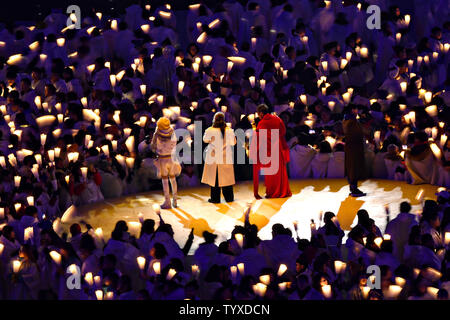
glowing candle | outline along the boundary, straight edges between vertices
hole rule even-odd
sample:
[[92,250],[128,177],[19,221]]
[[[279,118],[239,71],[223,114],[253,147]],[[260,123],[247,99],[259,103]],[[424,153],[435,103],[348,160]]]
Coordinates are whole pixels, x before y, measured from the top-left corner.
[[153,269],[155,273],[155,274],[159,275],[161,272],[161,263],[157,261],[153,263]]
[[33,227],[27,227],[29,228],[25,228],[24,233],[24,240],[27,241],[30,239],[32,239],[34,235]]
[[253,289],[256,295],[260,296],[258,297],[263,297],[265,295],[267,288],[268,287],[264,284],[262,283],[258,283],[253,286]]
[[402,93],[405,94],[406,92],[407,86],[407,82],[401,82],[400,85]]
[[37,41],[34,42],[29,45],[30,50],[35,51],[37,50],[39,46],[39,42]]
[[93,278],[93,274],[90,272],[89,272],[85,274],[85,281],[89,284],[87,285],[92,286],[94,283]]
[[249,79],[250,84],[252,88],[255,86],[255,76],[250,76]]
[[231,266],[230,269],[231,274],[233,279],[236,279],[237,275],[237,267],[235,266]]
[[401,33],[396,33],[396,39],[397,43],[401,41],[401,37],[402,37]]
[[374,239],[374,243],[379,247],[381,247],[382,241],[383,243],[383,238],[381,237],[377,237]]
[[107,301],[108,300],[113,300],[114,298],[114,292],[110,291],[108,292],[107,292],[105,297]]
[[145,25],[141,25],[141,29],[144,33],[148,33],[150,30],[150,25],[148,24],[143,24]]
[[242,249],[243,247],[243,235],[239,233],[237,233],[236,235],[235,233],[235,238],[238,244]]
[[282,282],[284,283],[279,283],[278,285],[280,290],[283,291],[285,291],[287,287],[288,283],[289,282]]
[[368,56],[368,48],[366,47],[362,47],[360,50],[360,56],[363,58],[367,58]]
[[326,73],[328,69],[328,61],[323,61],[321,62],[323,71]]
[[183,81],[179,81],[178,84],[178,92],[181,94],[184,88],[185,84],[185,82]]
[[332,294],[331,285],[325,285],[321,287],[322,291],[322,292],[326,299],[327,298],[331,298]]
[[346,105],[347,104],[350,102],[351,96],[349,92],[346,92],[342,94],[342,97]]
[[176,274],[177,273],[175,269],[171,268],[172,269],[169,269],[166,279],[169,280],[171,280]]
[[370,287],[366,286],[362,287],[359,288],[361,289],[364,299],[367,299],[370,291],[371,289]]
[[345,271],[346,267],[346,263],[338,260],[337,259],[334,263],[335,267],[335,270],[337,274],[340,274]]
[[431,127],[431,136],[433,139],[433,140],[437,138],[438,133],[438,129],[437,127],[433,127],[432,129]]
[[334,137],[328,136],[325,138],[325,142],[326,141],[330,144],[331,148],[335,148],[334,147],[336,143],[336,139]]
[[425,101],[427,104],[431,103],[432,97],[432,92],[428,91],[424,94]]
[[21,176],[14,176],[14,184],[17,189],[20,185],[21,180]]
[[115,31],[118,31],[118,24],[117,20],[112,20],[111,23],[111,29]]
[[233,63],[232,61],[228,61],[227,64],[227,72],[230,73],[230,71],[231,71],[233,67]]
[[101,146],[101,149],[104,154],[108,157],[109,157],[109,147],[108,145],[105,145]]
[[140,270],[144,270],[144,269],[146,262],[146,261],[145,257],[141,256],[137,257],[137,262]]
[[288,268],[287,267],[285,264],[280,264],[277,274],[280,277],[285,273]]
[[380,143],[381,133],[380,131],[375,131],[374,134],[374,139],[377,144],[379,144]]
[[81,102],[84,108],[85,106],[85,109],[88,105],[88,102],[87,97],[82,97],[81,100]]
[[207,36],[206,32],[202,32],[197,39],[197,42],[200,44],[204,44],[206,42]]
[[404,20],[407,27],[408,26],[410,22],[411,18],[409,14],[408,14],[404,16]]
[[384,234],[383,237],[384,240],[391,240],[391,235],[389,234]]
[[115,87],[116,86],[116,82],[117,80],[116,75],[110,75],[110,80],[112,87]]
[[0,165],[4,168],[6,168],[6,160],[4,156],[0,156]]
[[202,58],[204,66],[209,66],[209,64],[210,64],[212,60],[212,56],[208,55],[204,55]]
[[244,263],[239,263],[238,265],[237,263],[237,267],[239,271],[239,272],[242,276],[244,275],[245,267]]
[[144,97],[146,93],[146,86],[147,85],[144,84],[140,85],[140,87],[141,93]]
[[431,142],[430,147],[434,155],[437,159],[441,159],[442,155],[441,149],[434,143],[432,143]]
[[437,52],[433,52],[432,55],[434,61],[436,61],[438,59],[439,53]]
[[303,95],[300,95],[300,99],[303,104],[306,105],[307,105],[307,96],[305,94],[301,94]]
[[34,206],[34,196],[28,196],[27,198],[27,202],[30,206]]
[[440,146],[443,147],[444,147],[445,144],[447,140],[447,138],[446,134],[442,134],[440,138]]
[[50,126],[56,119],[56,117],[52,115],[45,115],[36,119],[36,122],[40,128],[47,126]]
[[395,281],[396,285],[397,285],[401,287],[403,287],[405,285],[406,281],[404,278],[400,277],[395,277]]
[[125,142],[125,144],[129,152],[132,153],[134,150],[134,146],[135,142],[134,140],[134,136],[129,136]]
[[94,278],[94,282],[97,287],[100,287],[101,285],[101,277],[99,276],[95,276]]
[[14,273],[18,273],[20,269],[21,263],[19,260],[14,260],[13,263],[13,271]]
[[103,291],[101,290],[96,290],[95,293],[97,300],[103,300]]
[[387,296],[392,299],[396,299],[402,290],[402,287],[398,285],[390,285],[388,289],[388,291]]
[[63,47],[65,43],[65,39],[63,38],[58,38],[56,41],[58,46],[61,47]]
[[159,105],[163,105],[164,100],[164,96],[162,95],[158,95],[157,97],[157,101]]
[[428,267],[424,270],[424,276],[428,279],[433,282],[439,280],[442,276],[442,274],[434,268]]
[[409,120],[410,118],[412,124],[415,125],[416,115],[414,111],[412,111],[408,113],[409,116]]
[[125,70],[121,70],[120,72],[116,74],[116,77],[117,81],[121,81],[122,78],[125,74]]
[[45,63],[46,59],[47,59],[47,55],[45,54],[40,54],[39,57],[40,57],[40,61],[42,64]]
[[341,59],[340,68],[343,69],[345,68],[348,62],[348,60],[346,59]]
[[53,250],[49,254],[53,260],[57,265],[60,265],[61,263],[61,255],[57,252]]
[[256,46],[257,39],[253,37],[251,39],[251,47],[253,50],[257,47]]
[[34,164],[31,170],[36,179],[40,180],[39,179],[39,175],[38,170],[39,170],[39,166],[38,164]]
[[199,64],[197,63],[193,63],[192,66],[195,73],[198,73],[199,71]]
[[266,285],[269,285],[270,283],[270,275],[261,275],[259,278],[259,279],[261,282],[262,283]]
[[266,83],[266,80],[265,79],[261,79],[259,82],[260,86],[262,91],[264,91]]
[[346,60],[349,62],[350,61],[352,56],[352,52],[348,51],[347,53],[346,51]]

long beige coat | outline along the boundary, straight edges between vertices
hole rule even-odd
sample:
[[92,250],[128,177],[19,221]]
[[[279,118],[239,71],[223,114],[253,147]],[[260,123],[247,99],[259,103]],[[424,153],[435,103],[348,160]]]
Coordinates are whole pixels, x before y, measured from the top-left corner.
[[225,139],[223,139],[222,134],[219,128],[210,127],[204,132],[203,141],[207,144],[204,168],[202,178],[202,182],[211,186],[215,186],[216,182],[216,171],[218,171],[218,186],[221,187],[233,185],[235,184],[235,180],[233,162],[234,162],[233,151],[233,147],[236,143],[236,138],[232,129],[227,127],[225,131]]

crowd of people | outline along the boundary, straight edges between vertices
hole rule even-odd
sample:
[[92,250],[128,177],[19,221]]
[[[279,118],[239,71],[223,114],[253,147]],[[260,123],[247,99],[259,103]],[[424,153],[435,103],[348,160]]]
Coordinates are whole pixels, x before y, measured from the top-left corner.
[[[3,222],[0,241],[2,298],[117,299],[251,299],[255,298],[332,299],[447,298],[447,270],[448,194],[443,190],[437,201],[426,201],[419,222],[402,203],[401,214],[389,224],[384,237],[364,210],[358,213],[359,221],[341,247],[343,234],[333,214],[326,212],[322,227],[308,240],[297,238],[287,226],[274,225],[272,240],[260,241],[255,225],[237,226],[229,241],[216,245],[212,234],[205,233],[205,241],[192,257],[187,255],[192,235],[182,250],[173,239],[171,225],[145,220],[138,240],[128,235],[126,222],[120,220],[107,243],[89,226],[71,225],[70,235],[58,231],[59,218],[70,207],[161,188],[151,142],[158,118],[167,117],[173,129],[184,128],[193,133],[199,120],[204,130],[211,126],[216,112],[221,111],[229,128],[251,129],[258,122],[257,107],[263,103],[284,122],[290,154],[289,178],[344,178],[344,145],[342,121],[347,112],[355,113],[364,131],[365,176],[406,181],[415,184],[427,183],[450,187],[448,126],[450,25],[448,1],[415,1],[413,11],[406,13],[389,1],[249,0],[222,0],[209,7],[200,1],[189,4],[185,26],[179,27],[179,14],[166,5],[156,8],[143,1],[128,7],[121,17],[107,17],[98,9],[79,21],[71,14],[73,25],[67,24],[68,15],[56,12],[33,24],[8,26],[0,31],[0,218]],[[181,163],[181,173],[175,181],[179,188],[199,185],[203,165]],[[381,289],[367,291],[365,267],[373,263],[381,266]],[[381,7],[381,29],[367,29],[367,8],[371,3]],[[234,170],[236,181],[252,179],[250,164],[235,164]],[[68,289],[67,278],[78,274],[76,266],[81,269],[81,289]],[[190,145],[196,144],[193,136],[177,138]],[[180,48],[180,36],[192,42],[185,48]],[[246,146],[248,140],[236,142]]]

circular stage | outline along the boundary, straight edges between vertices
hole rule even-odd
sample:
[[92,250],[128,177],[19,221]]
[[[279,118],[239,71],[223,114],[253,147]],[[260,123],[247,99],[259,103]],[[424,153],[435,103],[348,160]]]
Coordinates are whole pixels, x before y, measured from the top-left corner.
[[[234,188],[235,201],[231,203],[212,204],[207,202],[210,190],[208,186],[179,190],[178,208],[169,210],[161,210],[161,216],[165,222],[171,224],[175,233],[175,239],[181,247],[185,244],[191,229],[194,228],[194,242],[190,252],[191,254],[203,240],[201,235],[205,230],[218,234],[217,243],[227,239],[236,224],[244,224],[244,212],[248,202],[254,201],[249,221],[259,227],[259,236],[262,240],[271,238],[271,228],[274,223],[280,223],[294,231],[293,221],[298,221],[299,237],[310,238],[310,223],[312,218],[319,225],[320,212],[332,211],[336,214],[343,230],[348,232],[356,220],[356,214],[359,209],[366,209],[383,232],[387,223],[385,205],[389,206],[391,219],[395,218],[399,211],[400,202],[407,200],[412,204],[412,212],[420,212],[422,203],[416,199],[419,192],[423,189],[423,198],[436,199],[435,193],[438,187],[430,185],[410,185],[404,182],[372,179],[363,182],[359,187],[368,196],[357,198],[350,197],[347,181],[343,179],[308,179],[306,180],[289,180],[293,196],[288,198],[254,200],[251,182],[238,183]],[[138,214],[142,213],[144,219],[153,219],[158,223],[159,219],[152,209],[153,203],[163,203],[162,190],[122,197],[84,206],[68,211],[63,218],[62,228],[67,231],[72,223],[83,221],[95,228],[102,228],[105,240],[109,239],[115,224],[118,220],[128,221],[131,233],[138,237],[140,226]],[[264,186],[260,184],[260,194],[264,195]]]

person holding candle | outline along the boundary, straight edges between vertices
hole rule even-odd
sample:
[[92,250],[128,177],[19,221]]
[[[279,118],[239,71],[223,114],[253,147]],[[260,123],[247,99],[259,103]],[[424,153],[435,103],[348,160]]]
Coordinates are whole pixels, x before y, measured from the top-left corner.
[[226,202],[230,202],[234,201],[233,185],[235,184],[232,147],[236,144],[236,138],[232,129],[228,127],[225,122],[225,116],[222,112],[218,112],[214,115],[213,124],[204,132],[203,141],[208,144],[201,182],[209,185],[211,189],[209,202],[214,203],[220,203],[220,194],[222,192]]
[[14,271],[12,279],[13,284],[10,290],[10,295],[9,299],[20,300],[27,300],[31,299],[36,300],[38,299],[38,294],[40,287],[40,278],[38,266],[35,257],[33,253],[33,249],[31,245],[23,245],[19,251],[20,266],[16,273]]
[[[177,160],[174,157],[174,153],[177,141],[175,133],[170,124],[170,119],[166,117],[161,117],[157,122],[157,128],[152,138],[151,145],[152,150],[158,155],[156,166],[158,169],[158,176],[160,176],[162,181],[165,200],[161,207],[163,209],[170,209],[173,207],[177,208],[177,183],[176,178],[181,172],[181,167]],[[169,180],[172,187],[173,198],[172,199],[172,204],[170,200]]]

